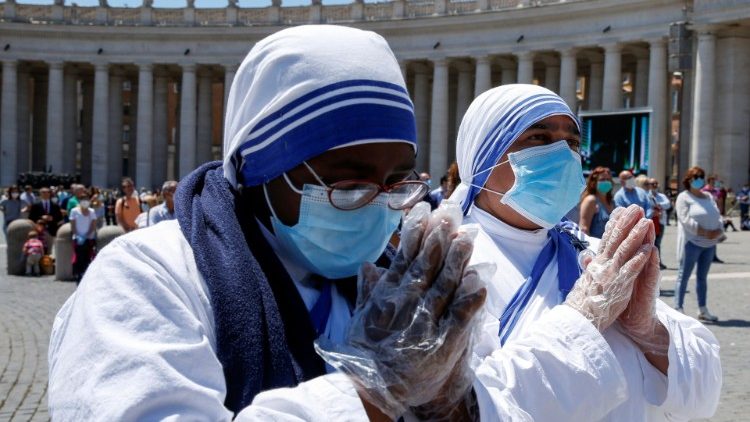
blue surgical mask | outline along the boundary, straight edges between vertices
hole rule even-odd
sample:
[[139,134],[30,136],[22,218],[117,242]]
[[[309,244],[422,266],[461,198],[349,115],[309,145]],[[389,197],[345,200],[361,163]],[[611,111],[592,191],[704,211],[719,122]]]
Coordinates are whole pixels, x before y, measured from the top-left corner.
[[277,240],[284,253],[296,263],[313,273],[332,279],[342,278],[356,275],[362,263],[375,261],[383,252],[392,234],[398,226],[403,212],[388,207],[388,194],[382,193],[366,206],[353,210],[339,210],[329,203],[327,188],[321,186],[305,184],[301,192],[287,180],[291,188],[302,195],[298,221],[294,226],[286,226],[277,217],[266,192],[266,200],[272,213],[271,222]]
[[702,178],[696,178],[691,181],[691,187],[695,189],[700,189],[704,187],[705,185],[705,180]]
[[597,191],[602,194],[606,194],[606,193],[610,192],[613,186],[611,181],[607,180],[603,180],[605,181],[598,181],[597,184]]
[[527,219],[540,226],[547,229],[554,226],[576,205],[585,186],[580,158],[578,154],[570,149],[566,141],[562,140],[551,144],[529,148],[508,154],[508,161],[498,164],[499,166],[509,161],[515,176],[515,183],[507,193],[494,192],[502,196],[500,202],[507,205]]

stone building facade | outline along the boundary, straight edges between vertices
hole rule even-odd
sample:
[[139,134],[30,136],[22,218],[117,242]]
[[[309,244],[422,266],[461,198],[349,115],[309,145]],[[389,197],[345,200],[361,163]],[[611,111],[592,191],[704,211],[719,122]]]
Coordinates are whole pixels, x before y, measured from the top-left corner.
[[[8,0],[0,5],[0,58],[2,65],[0,120],[0,185],[12,184],[18,173],[35,170],[80,173],[84,182],[107,186],[116,185],[123,174],[135,177],[138,186],[156,186],[167,178],[184,176],[199,164],[221,156],[221,131],[224,103],[238,65],[256,41],[286,26],[309,23],[336,23],[376,31],[387,39],[401,64],[415,106],[420,150],[418,167],[440,177],[454,157],[455,136],[463,114],[474,97],[493,86],[516,82],[541,84],[559,93],[575,111],[616,111],[642,107],[651,110],[649,172],[662,182],[694,163],[720,175],[733,188],[747,181],[750,170],[750,19],[750,0],[403,0],[330,6],[314,1],[303,7],[284,7],[279,0],[264,8],[239,8],[235,1],[220,9],[196,9],[190,0],[184,9],[154,9],[148,0],[139,8],[112,8],[103,0],[98,7],[23,4]],[[689,37],[678,43],[669,33],[675,22],[685,22]],[[686,59],[675,74],[669,54],[681,51]]]

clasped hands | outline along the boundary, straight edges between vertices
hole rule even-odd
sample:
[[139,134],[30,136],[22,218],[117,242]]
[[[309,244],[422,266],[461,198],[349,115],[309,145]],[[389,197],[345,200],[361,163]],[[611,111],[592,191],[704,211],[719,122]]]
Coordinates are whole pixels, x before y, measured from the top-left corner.
[[349,375],[355,383],[364,402],[375,406],[389,418],[394,419],[408,411],[423,420],[464,420],[469,418],[469,404],[473,398],[471,386],[474,376],[469,365],[473,333],[478,321],[477,315],[485,300],[486,291],[481,280],[494,271],[494,267],[466,267],[473,250],[474,233],[458,230],[462,217],[460,206],[447,203],[431,214],[429,205],[423,202],[416,205],[405,218],[402,226],[400,250],[388,270],[368,263],[363,265],[360,271],[357,302],[345,345],[334,345],[324,339],[317,340],[316,350],[328,363]]
[[[632,205],[627,208],[617,208],[612,212],[601,240],[597,256],[585,264],[585,270],[568,296],[565,304],[575,309],[590,320],[595,327],[602,333],[616,321],[619,321],[621,328],[648,357],[667,356],[669,341],[669,333],[657,318],[655,311],[660,271],[658,251],[654,245],[655,235],[652,221],[644,218],[643,209],[636,205]],[[661,364],[653,362],[660,369],[664,369]]]

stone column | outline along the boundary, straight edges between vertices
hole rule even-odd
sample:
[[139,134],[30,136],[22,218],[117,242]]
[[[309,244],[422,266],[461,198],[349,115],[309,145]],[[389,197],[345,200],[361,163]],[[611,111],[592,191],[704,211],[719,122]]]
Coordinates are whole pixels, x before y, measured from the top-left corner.
[[0,185],[4,187],[15,183],[18,172],[17,165],[17,146],[18,141],[17,136],[17,128],[18,118],[17,111],[18,89],[17,67],[18,63],[14,60],[9,60],[2,63],[3,68],[2,79],[2,98],[0,101],[0,114]]
[[590,69],[589,88],[588,86],[589,93],[588,106],[588,110],[602,110],[602,86],[604,69],[601,61],[595,60],[591,62]]
[[641,107],[648,105],[648,93],[649,91],[648,82],[650,71],[650,61],[645,57],[638,57],[637,62],[635,80],[634,106]]
[[549,89],[554,92],[559,92],[560,86],[561,67],[556,65],[547,65],[545,69],[545,87]]
[[693,106],[691,143],[690,148],[690,166],[701,166],[707,174],[713,173],[714,127],[714,109],[716,105],[714,99],[716,85],[714,68],[715,64],[715,36],[712,32],[703,31],[698,34],[698,42],[696,56],[695,79]]
[[432,96],[432,104],[430,126],[430,141],[429,151],[430,161],[429,166],[431,176],[438,177],[446,172],[448,165],[448,112],[449,108],[448,99],[449,80],[448,79],[448,63],[447,59],[441,58],[434,61]]
[[48,75],[34,74],[33,79],[32,122],[33,126],[31,132],[30,158],[31,166],[28,170],[37,171],[44,171],[46,166],[47,119],[48,99]]
[[473,80],[472,69],[471,65],[467,63],[460,63],[458,67],[459,74],[458,75],[458,82],[456,98],[456,109],[455,122],[456,132],[457,132],[464,115],[470,104],[473,98],[472,80]]
[[119,186],[121,177],[123,176],[123,143],[122,139],[123,117],[123,107],[122,96],[123,76],[120,70],[113,70],[110,75],[109,90],[109,120],[108,169],[107,186]]
[[561,57],[560,78],[560,89],[559,94],[575,114],[577,112],[578,102],[576,95],[577,67],[576,50],[571,47],[560,52]]
[[17,100],[17,150],[16,173],[27,171],[30,167],[30,144],[31,140],[30,119],[30,91],[29,93],[30,78],[29,73],[17,68],[18,93]]
[[492,88],[491,73],[491,56],[481,56],[476,58],[476,69],[475,84],[474,97],[478,96],[484,92]]
[[518,71],[517,78],[519,84],[531,84],[533,81],[533,60],[534,56],[533,52],[522,52],[517,54],[518,60]]
[[156,72],[154,82],[154,104],[153,159],[154,165],[152,171],[152,179],[157,185],[167,180],[168,144],[168,129],[167,124],[168,117],[167,113],[168,83],[168,74]]
[[107,166],[108,162],[109,136],[108,132],[109,126],[108,113],[109,115],[109,65],[106,63],[97,63],[95,67],[94,90],[93,119],[91,146],[91,184],[96,185],[100,185],[107,182],[108,176],[108,170]]
[[429,147],[430,111],[429,69],[424,65],[419,63],[414,65],[415,74],[414,77],[414,103],[418,145],[417,162],[416,166],[418,171],[427,171],[429,167]]
[[[667,67],[667,55],[664,40],[659,39],[650,42],[650,55],[648,73],[648,104],[652,107],[651,124],[651,132],[649,148],[649,175],[657,179],[660,183],[664,183],[669,172],[668,158],[667,150],[670,144],[669,140],[670,130],[668,125],[670,121]],[[640,84],[640,78],[635,83]]]
[[605,110],[616,110],[622,108],[622,84],[621,57],[622,47],[618,44],[607,44],[605,47],[604,77],[602,95],[602,108]]
[[49,65],[49,74],[47,106],[46,167],[56,173],[62,171],[63,143],[62,135],[64,131],[63,118],[63,62],[51,62]]
[[518,77],[517,67],[502,66],[501,71],[501,85],[504,85],[517,83]]
[[212,82],[210,72],[206,71],[200,73],[198,84],[198,104],[197,127],[197,164],[199,165],[212,160],[212,92]]
[[193,64],[186,64],[182,66],[183,73],[182,77],[180,105],[180,131],[179,154],[179,174],[180,180],[196,168],[196,66]]
[[92,135],[93,133],[93,117],[96,116],[94,109],[94,81],[90,78],[84,78],[81,84],[82,110],[81,115],[82,115],[80,131],[81,147],[80,153],[81,177],[83,183],[88,184],[92,183],[92,160],[94,143]]
[[153,138],[153,64],[149,63],[141,63],[139,65],[137,128],[136,167],[136,180],[139,186],[144,186],[148,189],[152,189],[154,185],[152,178],[152,170],[154,163],[152,160]]
[[747,182],[750,169],[750,97],[750,74],[746,71],[750,66],[750,40],[736,33],[729,36],[720,38],[716,42],[717,56],[722,58],[717,61],[715,70],[716,78],[716,89],[714,96],[717,100],[715,115],[716,116],[715,129],[714,169],[723,179],[725,186],[735,189]]
[[76,171],[77,123],[78,117],[78,76],[74,68],[70,68],[64,73],[63,90],[63,132],[62,139],[63,143],[62,162],[62,171],[69,174],[74,174]]

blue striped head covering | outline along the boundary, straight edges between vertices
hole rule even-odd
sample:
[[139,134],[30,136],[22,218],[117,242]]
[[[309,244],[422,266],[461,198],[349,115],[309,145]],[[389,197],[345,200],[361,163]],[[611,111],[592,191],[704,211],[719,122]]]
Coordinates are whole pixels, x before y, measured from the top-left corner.
[[224,176],[234,185],[252,186],[267,182],[307,160],[335,148],[365,143],[388,142],[406,142],[416,146],[416,131],[413,105],[408,95],[398,62],[384,39],[373,32],[332,25],[309,25],[285,29],[269,36],[256,44],[239,67],[228,96],[224,138]]
[[512,84],[501,86],[484,92],[473,101],[467,110],[461,123],[456,144],[456,155],[461,183],[451,196],[450,200],[461,204],[464,214],[467,214],[480,190],[485,184],[493,168],[520,135],[534,124],[548,117],[556,115],[565,115],[571,117],[580,128],[578,120],[564,101],[555,93],[543,87],[527,84]]

